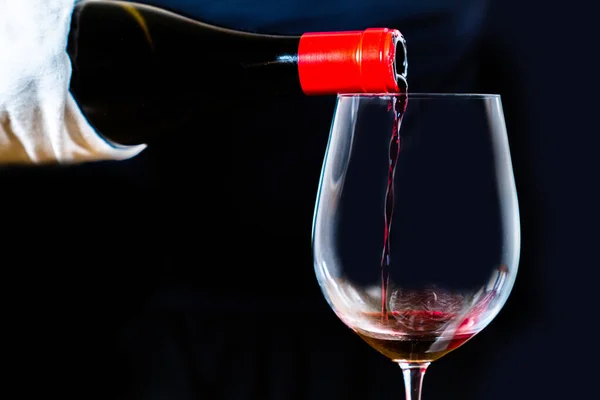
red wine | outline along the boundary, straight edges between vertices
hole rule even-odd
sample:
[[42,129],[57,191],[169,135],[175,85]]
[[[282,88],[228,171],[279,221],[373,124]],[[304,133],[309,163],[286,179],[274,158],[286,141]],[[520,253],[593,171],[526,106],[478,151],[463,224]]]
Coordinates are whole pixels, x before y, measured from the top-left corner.
[[507,277],[508,267],[504,264],[500,264],[486,287],[471,295],[448,291],[437,287],[430,287],[418,290],[394,290],[389,300],[389,310],[383,315],[379,312],[362,312],[344,317],[344,322],[372,347],[393,361],[415,362],[419,361],[430,362],[436,360],[465,343],[482,329],[489,322],[494,304]]
[[434,361],[460,346],[474,336],[476,332],[458,329],[447,333],[443,328],[452,322],[456,315],[437,311],[418,310],[410,311],[388,312],[383,320],[380,313],[366,313],[361,315],[376,329],[366,330],[354,327],[356,333],[373,348],[391,360],[397,362],[429,362]]
[[405,86],[406,52],[404,39],[396,29],[375,28],[362,31],[306,33],[300,36],[278,36],[243,32],[209,25],[163,9],[131,2],[107,0],[99,1],[85,0],[77,3],[72,19],[68,48],[73,68],[70,90],[90,123],[98,132],[112,141],[122,144],[146,143],[154,137],[174,131],[177,125],[191,120],[200,124],[214,112],[244,106],[244,102],[259,102],[266,96],[299,95],[320,95],[357,92],[387,93],[400,91]]
[[406,93],[399,96],[395,96],[389,101],[388,112],[392,111],[394,114],[394,120],[390,140],[388,154],[388,175],[384,208],[384,225],[383,248],[381,262],[381,283],[382,287],[381,300],[381,307],[382,319],[388,319],[387,306],[388,296],[389,274],[391,252],[390,251],[390,237],[394,205],[394,179],[397,161],[401,150],[400,133],[402,118],[406,110],[408,97]]

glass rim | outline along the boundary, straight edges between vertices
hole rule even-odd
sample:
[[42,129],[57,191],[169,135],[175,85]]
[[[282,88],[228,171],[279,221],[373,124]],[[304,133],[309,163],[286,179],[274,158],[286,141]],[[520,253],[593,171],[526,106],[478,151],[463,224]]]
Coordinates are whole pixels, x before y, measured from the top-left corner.
[[431,93],[421,92],[395,93],[391,92],[385,93],[386,92],[376,93],[360,93],[340,93],[336,96],[339,98],[365,98],[398,97],[407,95],[409,99],[425,99],[448,98],[459,98],[482,99],[496,99],[501,97],[501,94],[485,93],[443,93],[435,92]]

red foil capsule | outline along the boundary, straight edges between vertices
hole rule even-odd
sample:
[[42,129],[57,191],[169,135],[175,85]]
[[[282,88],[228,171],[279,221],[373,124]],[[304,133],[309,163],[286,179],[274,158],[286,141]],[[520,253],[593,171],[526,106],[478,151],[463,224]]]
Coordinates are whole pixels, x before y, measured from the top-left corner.
[[398,30],[385,28],[371,28],[364,31],[331,32],[315,33],[306,33],[300,37],[298,52],[298,66],[300,83],[303,91],[306,95],[315,95],[337,93],[395,93],[400,91],[395,61],[396,57],[396,45],[404,39]]

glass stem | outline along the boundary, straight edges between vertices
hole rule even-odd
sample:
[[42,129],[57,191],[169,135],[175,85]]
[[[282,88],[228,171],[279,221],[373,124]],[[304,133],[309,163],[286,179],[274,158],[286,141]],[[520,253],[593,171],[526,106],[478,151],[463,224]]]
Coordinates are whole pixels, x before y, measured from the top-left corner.
[[406,400],[421,400],[422,384],[425,373],[430,363],[428,362],[400,362],[398,363],[403,373]]

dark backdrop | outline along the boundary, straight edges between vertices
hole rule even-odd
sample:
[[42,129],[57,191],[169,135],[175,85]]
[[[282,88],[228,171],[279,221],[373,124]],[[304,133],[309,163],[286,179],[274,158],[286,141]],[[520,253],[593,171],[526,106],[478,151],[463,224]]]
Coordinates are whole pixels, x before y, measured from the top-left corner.
[[[328,97],[249,105],[239,111],[238,121],[244,121],[242,133],[229,116],[215,116],[217,127],[199,121],[185,128],[190,134],[184,144],[166,138],[133,160],[68,167],[4,168],[0,172],[3,291],[5,307],[3,360],[8,369],[7,383],[14,383],[23,397],[34,391],[56,396],[113,399],[390,399],[403,397],[401,371],[363,343],[338,320],[323,299],[313,274],[310,244],[312,211],[335,99]],[[558,8],[548,2],[455,0],[403,1],[242,1],[148,0],[219,25],[266,32],[295,33],[312,30],[358,29],[382,24],[400,29],[408,40],[411,91],[502,93],[519,195],[522,221],[522,254],[519,275],[507,305],[488,328],[466,345],[433,364],[426,376],[425,399],[526,399],[579,397],[595,387],[587,366],[597,356],[594,333],[598,228],[597,159],[598,138],[594,110],[598,103],[593,61],[594,41],[592,11],[570,2]]]

